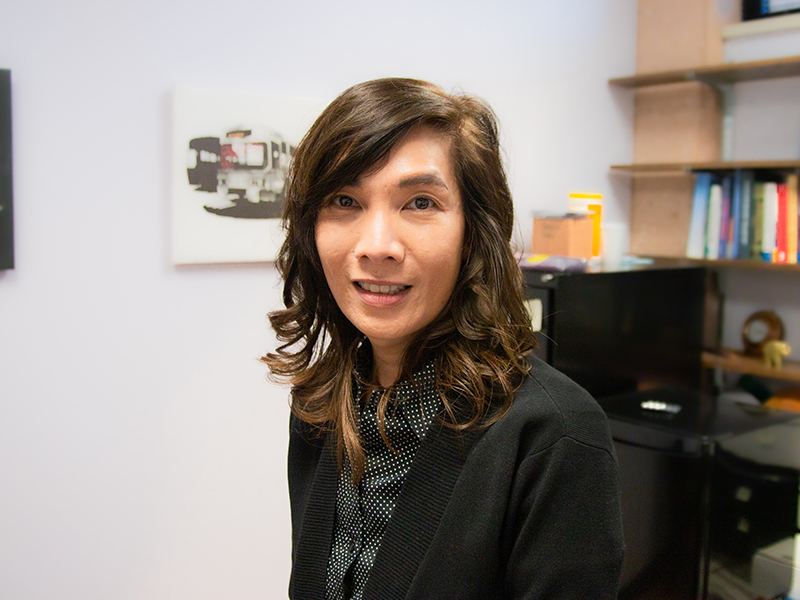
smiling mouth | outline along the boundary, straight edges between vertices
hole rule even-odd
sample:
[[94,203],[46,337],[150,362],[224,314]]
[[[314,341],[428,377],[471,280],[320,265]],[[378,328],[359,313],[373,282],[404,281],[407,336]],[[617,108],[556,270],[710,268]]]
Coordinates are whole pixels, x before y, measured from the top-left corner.
[[356,284],[362,289],[374,293],[386,294],[389,295],[396,294],[411,287],[412,286],[392,285],[378,285],[357,281]]

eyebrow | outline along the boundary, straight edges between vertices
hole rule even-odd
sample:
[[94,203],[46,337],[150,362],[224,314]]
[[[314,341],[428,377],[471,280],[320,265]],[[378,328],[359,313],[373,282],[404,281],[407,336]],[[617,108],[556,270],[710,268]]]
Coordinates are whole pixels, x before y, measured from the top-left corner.
[[441,177],[433,173],[426,173],[422,174],[416,175],[401,180],[398,184],[398,188],[403,188],[414,187],[422,185],[432,185],[444,188],[445,189],[449,189]]

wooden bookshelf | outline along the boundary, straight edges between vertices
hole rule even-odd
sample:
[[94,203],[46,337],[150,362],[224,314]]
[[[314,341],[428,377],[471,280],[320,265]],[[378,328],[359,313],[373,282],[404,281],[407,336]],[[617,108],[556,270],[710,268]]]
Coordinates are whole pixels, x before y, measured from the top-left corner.
[[703,351],[702,358],[703,365],[708,368],[718,368],[729,371],[796,382],[800,382],[800,362],[784,360],[782,369],[775,369],[764,365],[760,358],[746,356],[739,352],[731,350],[724,350],[717,354]]
[[700,171],[720,171],[742,169],[765,170],[791,170],[800,169],[800,159],[792,159],[790,160],[750,161],[718,161],[696,162],[654,163],[643,163],[616,165],[611,165],[611,170],[616,172],[637,173],[691,172]]
[[763,261],[743,259],[695,259],[683,257],[657,256],[642,255],[639,257],[654,260],[653,266],[664,267],[697,267],[702,266],[718,268],[726,268],[747,269],[780,271],[784,272],[789,271],[800,273],[800,264],[775,263]]
[[653,259],[656,265],[665,267],[702,266],[714,269],[759,270],[792,277],[800,274],[800,265],[771,263],[757,260],[697,260],[684,257],[692,213],[695,171],[731,172],[737,169],[750,169],[771,175],[800,171],[800,158],[773,160],[723,161],[723,117],[732,115],[733,83],[800,76],[800,55],[744,62],[724,63],[723,26],[741,29],[746,25],[724,20],[731,16],[718,13],[716,0],[639,0],[640,9],[637,18],[637,46],[636,75],[608,80],[609,88],[631,88],[634,102],[634,144],[631,164],[613,164],[609,170],[610,174],[631,179],[630,253]]
[[800,55],[780,58],[700,67],[690,69],[674,70],[641,74],[632,76],[611,79],[607,82],[613,86],[627,88],[638,88],[683,82],[698,81],[713,85],[721,85],[747,81],[788,77],[800,76]]

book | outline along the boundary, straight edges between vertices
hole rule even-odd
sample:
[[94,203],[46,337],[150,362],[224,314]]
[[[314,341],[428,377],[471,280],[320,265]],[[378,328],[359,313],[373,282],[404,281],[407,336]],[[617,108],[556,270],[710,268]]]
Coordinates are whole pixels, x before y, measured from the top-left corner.
[[765,182],[764,187],[763,214],[762,233],[762,260],[769,262],[774,262],[774,258],[776,245],[778,202],[778,196],[777,183],[773,182]]
[[757,19],[783,14],[797,12],[800,10],[800,0],[741,0],[742,21]]
[[734,259],[738,258],[739,250],[739,234],[741,214],[742,176],[742,170],[736,169],[732,182],[731,203],[726,253],[726,258],[730,259]]
[[775,254],[774,262],[785,264],[787,261],[787,218],[788,202],[787,187],[785,183],[779,183],[777,186],[777,208],[776,231]]
[[581,272],[586,271],[588,263],[587,258],[578,258],[555,255],[539,254],[526,254],[519,257],[518,263],[523,270],[534,270],[558,272]]
[[755,181],[752,188],[751,223],[751,237],[752,238],[750,259],[762,260],[763,238],[763,218],[764,194],[765,182]]
[[752,254],[752,241],[753,228],[752,230],[753,205],[752,201],[754,177],[754,172],[750,170],[743,170],[741,177],[741,184],[740,197],[741,201],[739,227],[738,258],[749,259]]
[[705,255],[705,246],[706,224],[708,204],[712,178],[710,173],[704,172],[700,172],[696,177],[689,233],[686,250],[686,256],[690,258],[702,259]]
[[787,223],[786,227],[787,233],[787,263],[792,264],[797,264],[798,260],[798,174],[790,174],[787,178],[786,182],[787,190]]
[[732,186],[732,178],[729,176],[723,176],[721,183],[721,211],[719,221],[719,245],[717,258],[728,258],[727,250],[730,232],[731,204]]
[[720,226],[722,202],[722,189],[720,184],[714,183],[710,188],[707,217],[705,258],[712,259],[716,259],[719,257],[720,233]]

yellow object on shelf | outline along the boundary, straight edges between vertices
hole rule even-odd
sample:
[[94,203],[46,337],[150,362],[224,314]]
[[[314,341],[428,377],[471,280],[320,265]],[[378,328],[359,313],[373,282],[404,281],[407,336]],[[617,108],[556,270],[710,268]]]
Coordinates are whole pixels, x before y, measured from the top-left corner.
[[765,406],[776,409],[800,413],[800,388],[791,388],[778,391],[775,395],[765,402]]
[[768,400],[763,406],[780,410],[800,413],[800,400],[796,399],[774,397]]
[[569,208],[571,212],[585,213],[592,221],[592,256],[596,257],[600,255],[601,226],[602,210],[602,194],[577,193],[569,193]]
[[791,348],[787,342],[780,340],[770,340],[763,347],[763,359],[765,366],[777,369],[781,369],[783,366],[783,357],[788,356],[791,352]]

